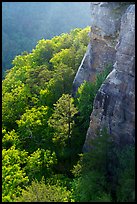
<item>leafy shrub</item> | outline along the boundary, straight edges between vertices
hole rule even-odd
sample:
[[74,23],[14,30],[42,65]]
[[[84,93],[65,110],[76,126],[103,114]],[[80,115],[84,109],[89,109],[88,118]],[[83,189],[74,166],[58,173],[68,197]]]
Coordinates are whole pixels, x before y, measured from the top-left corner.
[[118,175],[117,195],[117,201],[120,202],[134,202],[135,200],[135,147],[133,146],[126,146],[128,147],[124,147],[120,152],[119,157],[118,155],[119,160]]
[[3,130],[4,135],[2,139],[2,147],[5,149],[7,149],[11,147],[12,146],[14,146],[19,147],[20,145],[19,135],[15,132],[15,130],[10,131],[6,132],[5,133],[6,129],[5,131]]
[[111,201],[111,196],[105,192],[105,186],[106,184],[105,177],[102,173],[102,172],[97,171],[93,170],[89,172],[88,172],[80,177],[74,180],[72,184],[73,193],[72,196],[74,196],[74,200],[78,202],[88,202],[107,201]]
[[51,138],[48,136],[50,136],[49,134],[47,121],[49,117],[50,113],[50,109],[46,106],[41,106],[37,108],[35,107],[30,108],[32,109],[27,109],[25,113],[21,116],[20,120],[18,120],[16,121],[18,125],[18,131],[20,136],[20,140],[22,141],[23,148],[24,148],[31,153],[39,148],[43,148],[46,149],[50,143]]
[[107,164],[109,152],[111,149],[111,142],[110,135],[108,134],[106,129],[103,129],[99,134],[93,141],[92,139],[92,147],[91,151],[87,153],[81,154],[80,158],[78,162],[74,167],[72,171],[72,172],[75,177],[74,181],[72,183],[72,190],[73,194],[75,200],[79,202],[103,201],[109,202],[112,199],[109,190],[108,192],[106,176],[107,172]]
[[131,145],[126,145],[128,146],[118,148],[111,138],[113,137],[109,135],[105,129],[103,129],[96,138],[92,140],[92,147],[91,151],[83,154],[81,154],[80,158],[77,164],[73,168],[72,172],[75,177],[72,189],[73,189],[73,195],[75,200],[82,201],[98,201],[131,202],[135,202],[135,147]]
[[27,160],[25,168],[24,168],[29,179],[31,182],[33,179],[37,179],[39,182],[41,179],[43,175],[45,178],[45,179],[52,175],[53,173],[53,167],[56,165],[57,161],[56,156],[54,151],[53,153],[49,150],[39,149],[38,147],[38,149],[27,157]]
[[23,187],[27,184],[29,180],[28,177],[25,172],[24,169],[21,168],[24,164],[26,161],[27,152],[16,149],[14,145],[7,150],[5,149],[2,150],[2,201],[5,202],[12,202],[15,197],[20,195]]
[[76,96],[76,102],[78,109],[80,113],[79,119],[82,123],[83,124],[83,128],[87,130],[89,124],[90,116],[91,113],[93,108],[93,104],[95,97],[97,93],[97,92],[104,81],[111,70],[112,66],[113,65],[107,65],[101,73],[98,73],[94,82],[90,82],[84,81],[78,89]]
[[41,182],[36,181],[32,181],[32,182],[31,186],[26,187],[26,190],[23,190],[22,195],[21,197],[15,199],[16,202],[67,202],[72,201],[71,196],[71,192],[64,187],[57,185],[52,185],[46,184],[46,186],[43,178],[41,181]]

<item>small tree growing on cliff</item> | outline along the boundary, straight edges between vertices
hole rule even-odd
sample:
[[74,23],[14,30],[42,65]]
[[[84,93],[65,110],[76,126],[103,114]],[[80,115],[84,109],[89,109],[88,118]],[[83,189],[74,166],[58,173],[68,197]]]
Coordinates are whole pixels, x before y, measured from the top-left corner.
[[50,118],[48,122],[49,126],[53,128],[54,129],[53,138],[54,139],[52,139],[55,145],[57,145],[58,149],[61,148],[60,150],[66,146],[70,147],[71,145],[71,139],[72,129],[74,122],[73,116],[77,113],[77,110],[74,105],[73,102],[74,101],[72,97],[68,94],[63,94],[59,99],[55,105],[54,103],[54,112]]
[[84,128],[87,132],[88,125],[89,126],[90,115],[92,111],[93,107],[93,103],[98,90],[106,78],[107,76],[110,72],[112,68],[112,65],[110,64],[108,64],[101,73],[98,73],[94,82],[90,82],[84,81],[78,89],[77,93],[77,97],[76,101],[78,109],[80,113],[80,117],[79,118],[80,122],[82,122]]

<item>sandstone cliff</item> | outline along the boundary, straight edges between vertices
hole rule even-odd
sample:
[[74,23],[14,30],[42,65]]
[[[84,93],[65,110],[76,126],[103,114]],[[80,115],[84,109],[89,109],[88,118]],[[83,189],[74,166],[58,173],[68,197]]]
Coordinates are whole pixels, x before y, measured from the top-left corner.
[[96,131],[103,128],[103,127],[107,127],[108,131],[112,136],[117,144],[121,145],[128,143],[134,143],[135,137],[135,123],[134,125],[135,117],[135,58],[135,4],[129,5],[131,3],[111,2],[95,2],[91,4],[91,33],[90,37],[91,39],[86,53],[84,57],[74,80],[73,87],[74,87],[74,95],[77,89],[84,80],[89,81],[93,81],[96,73],[101,71],[108,64],[113,63],[113,69],[99,90],[94,101],[93,112],[91,113],[89,130],[88,128],[86,139],[83,150],[86,151],[90,148],[90,140],[96,136]]
[[84,80],[89,81],[94,81],[95,75],[99,72],[103,70],[105,66],[109,64],[113,64],[115,61],[116,52],[115,47],[118,41],[119,31],[120,27],[120,23],[121,17],[128,5],[127,4],[123,4],[116,2],[103,2],[94,2],[92,3],[91,4],[91,23],[90,42],[87,49],[87,50],[76,75],[73,84],[73,94],[75,95],[76,92],[78,88],[83,82]]

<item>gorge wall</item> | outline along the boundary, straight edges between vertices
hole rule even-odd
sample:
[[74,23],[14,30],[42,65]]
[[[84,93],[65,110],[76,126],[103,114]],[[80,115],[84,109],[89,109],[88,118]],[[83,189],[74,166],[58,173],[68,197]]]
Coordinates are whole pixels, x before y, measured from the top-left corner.
[[84,146],[82,151],[88,151],[91,147],[90,142],[96,135],[97,130],[101,130],[103,127],[107,127],[109,134],[111,134],[116,143],[119,145],[134,143],[135,139],[135,5],[128,2],[91,2],[91,23],[90,42],[88,46],[87,51],[82,61],[74,80],[73,85],[73,94],[75,94],[78,88],[84,80],[89,81],[94,81],[96,74],[104,69],[106,65],[111,64],[113,65],[113,69],[104,82],[98,92],[95,98],[93,108],[90,119],[90,124],[88,129]]

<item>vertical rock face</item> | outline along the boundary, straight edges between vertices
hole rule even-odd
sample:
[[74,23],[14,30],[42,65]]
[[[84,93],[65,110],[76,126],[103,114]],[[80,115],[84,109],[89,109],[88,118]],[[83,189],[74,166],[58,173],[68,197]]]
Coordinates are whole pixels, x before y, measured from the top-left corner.
[[[113,71],[109,74],[107,78],[99,90],[94,101],[93,111],[90,118],[90,125],[87,134],[83,150],[87,152],[90,148],[90,142],[96,135],[96,131],[103,128],[103,127],[107,127],[108,131],[112,136],[114,140],[118,145],[122,145],[134,143],[135,139],[135,5],[130,5],[126,10],[122,16],[121,20],[120,31],[118,38],[118,42],[116,46],[116,55],[115,62],[113,66]],[[119,19],[117,22],[107,33],[107,29],[103,27],[99,16],[94,23],[94,26],[98,25],[103,32],[100,34],[102,35],[106,34],[111,35],[116,31],[119,26]],[[112,14],[106,11],[106,15]],[[92,12],[97,12],[94,8]],[[110,26],[109,21],[106,26]],[[99,10],[97,14],[99,15]],[[97,20],[100,19],[100,21]]]
[[106,65],[114,63],[116,54],[115,46],[117,43],[119,33],[121,17],[127,7],[127,4],[122,4],[119,2],[92,2],[91,5],[91,25],[90,42],[88,46],[87,51],[82,61],[74,80],[73,85],[73,94],[74,96],[78,88],[83,82],[84,80],[89,81],[94,81],[96,74],[97,73],[102,71]]

